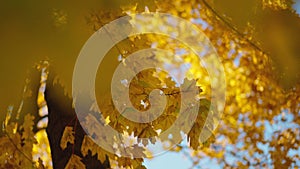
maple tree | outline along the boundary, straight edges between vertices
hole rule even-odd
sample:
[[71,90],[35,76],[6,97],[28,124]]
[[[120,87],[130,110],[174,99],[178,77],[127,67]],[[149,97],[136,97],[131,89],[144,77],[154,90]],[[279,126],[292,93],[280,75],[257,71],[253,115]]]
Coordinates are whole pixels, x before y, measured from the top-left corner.
[[[187,107],[179,105],[182,99],[180,92],[186,92],[192,96],[188,89],[192,86],[197,86],[200,104],[197,118],[190,131],[184,133],[187,137],[189,146],[179,144],[170,150],[178,152],[190,152],[194,167],[200,166],[199,162],[204,158],[216,161],[220,166],[230,168],[246,168],[250,167],[261,168],[294,168],[299,167],[299,154],[293,152],[299,148],[300,138],[300,121],[299,72],[297,68],[299,61],[298,54],[300,19],[292,7],[293,2],[289,0],[232,0],[228,1],[190,0],[141,1],[135,0],[127,2],[101,2],[100,9],[87,12],[85,16],[87,22],[88,32],[92,33],[111,21],[130,14],[145,12],[156,12],[168,13],[190,21],[207,36],[216,50],[222,62],[226,76],[226,89],[220,86],[220,90],[226,90],[226,103],[222,117],[216,130],[211,131],[218,124],[212,120],[207,125],[205,121],[210,111],[214,111],[219,115],[216,109],[210,110],[216,103],[211,103],[211,80],[204,66],[200,65],[198,57],[187,46],[176,40],[165,36],[148,34],[130,37],[121,41],[108,52],[100,66],[97,74],[96,85],[97,101],[106,124],[113,127],[117,132],[133,136],[132,144],[140,143],[144,146],[158,142],[154,136],[159,136],[161,131],[167,130],[177,120],[179,110]],[[22,102],[18,108],[9,107],[3,122],[3,129],[0,140],[1,153],[0,158],[0,168],[43,168],[51,167],[51,161],[54,168],[143,168],[143,158],[129,158],[133,151],[143,157],[152,156],[150,152],[142,146],[133,146],[127,157],[122,157],[107,151],[97,144],[87,135],[77,118],[70,95],[71,83],[63,78],[67,75],[56,73],[74,66],[55,66],[59,59],[55,58],[53,62],[43,61],[34,68],[33,73],[27,81],[22,95]],[[180,70],[177,76],[181,78],[183,82],[176,82],[166,72],[150,69],[139,72],[133,80],[129,82],[129,98],[135,108],[140,111],[145,111],[150,107],[161,102],[151,101],[150,93],[155,89],[159,89],[167,96],[166,109],[157,119],[150,123],[136,123],[125,118],[115,109],[110,87],[115,68],[120,64],[124,63],[129,55],[140,50],[153,47],[173,51],[175,55],[158,55],[156,65],[165,64],[172,65],[171,70]],[[54,27],[61,28],[68,24],[67,11],[54,9],[53,13]],[[207,141],[200,142],[198,138],[205,124],[212,134]],[[169,142],[182,137],[180,133],[172,133],[174,137],[163,140]],[[93,124],[94,116],[89,116],[87,123]],[[148,56],[142,56],[144,62],[151,60]],[[91,126],[89,131],[97,131],[97,126]],[[133,110],[123,107],[124,112]],[[164,25],[161,20],[157,25]],[[47,119],[48,125],[42,124]],[[119,148],[120,153],[125,153]],[[141,139],[152,137],[147,140]]]

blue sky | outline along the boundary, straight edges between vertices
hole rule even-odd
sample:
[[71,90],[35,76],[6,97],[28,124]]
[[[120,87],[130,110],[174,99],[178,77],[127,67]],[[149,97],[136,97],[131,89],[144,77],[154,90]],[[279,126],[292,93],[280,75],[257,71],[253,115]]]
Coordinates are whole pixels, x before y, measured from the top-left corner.
[[[163,154],[152,159],[145,159],[144,163],[147,168],[148,169],[163,169],[167,168],[178,169],[190,169],[192,165],[192,161],[183,153],[171,152],[167,152]],[[265,135],[266,139],[270,138],[271,136],[279,127],[280,126],[284,128],[295,127],[290,125],[292,124],[279,122],[278,125],[269,125],[271,124],[267,122],[264,124],[266,128]],[[208,159],[203,159],[198,166],[203,166],[199,168],[211,168],[218,169],[222,167],[217,164],[217,163]],[[294,7],[298,14],[300,15],[300,0],[296,0],[295,3]],[[267,153],[269,148],[268,145],[265,145],[261,144],[259,145],[258,145],[263,151]],[[300,148],[297,150],[293,150],[289,152],[291,155],[295,154],[299,154],[300,156]],[[291,121],[293,117],[291,116],[287,116],[289,122],[290,121]],[[238,60],[237,59],[234,63],[238,65]],[[234,158],[228,157],[229,160],[234,160]],[[185,145],[188,143],[186,142],[181,143]]]
[[295,0],[294,8],[295,8],[298,14],[300,14],[300,0]]

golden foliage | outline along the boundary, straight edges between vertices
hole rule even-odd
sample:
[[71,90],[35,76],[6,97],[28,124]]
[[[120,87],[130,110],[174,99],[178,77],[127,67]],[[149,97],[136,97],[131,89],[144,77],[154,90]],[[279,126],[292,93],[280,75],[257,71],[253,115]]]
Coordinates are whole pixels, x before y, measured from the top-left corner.
[[74,154],[72,154],[66,166],[65,165],[65,169],[84,169],[86,168],[82,161],[81,162],[81,158],[78,156]]
[[[204,126],[209,111],[211,95],[210,79],[205,69],[199,64],[199,60],[196,55],[179,42],[171,38],[157,35],[146,35],[134,36],[120,42],[106,55],[110,59],[115,59],[118,54],[121,58],[117,64],[124,64],[127,56],[136,51],[154,46],[172,51],[184,50],[184,54],[161,56],[157,56],[158,64],[168,64],[173,65],[175,70],[186,64],[190,66],[183,74],[178,76],[186,77],[179,85],[165,73],[152,69],[141,72],[130,82],[130,99],[136,109],[143,111],[148,109],[151,105],[149,99],[150,92],[154,89],[159,89],[167,95],[167,106],[163,114],[151,123],[135,123],[125,118],[121,114],[132,109],[123,107],[123,112],[118,112],[115,108],[110,94],[101,93],[98,103],[104,117],[106,125],[109,125],[120,133],[126,133],[144,145],[154,144],[161,131],[167,130],[177,119],[181,98],[179,92],[179,87],[187,88],[191,85],[199,86],[200,109],[195,123],[190,131],[186,134],[194,157],[215,159],[225,167],[242,168],[254,167],[258,166],[280,168],[295,166],[295,162],[300,159],[298,155],[290,156],[287,152],[299,148],[300,100],[299,73],[298,69],[299,57],[299,18],[291,8],[292,4],[291,0],[248,0],[244,1],[236,0],[226,1],[184,0],[146,1],[134,0],[114,8],[91,12],[87,17],[88,24],[96,30],[118,17],[131,13],[154,11],[169,13],[183,18],[192,22],[207,35],[220,56],[226,72],[226,107],[221,121],[217,131],[211,131],[216,122],[210,120],[208,125]],[[8,112],[4,125],[6,136],[0,138],[0,146],[1,150],[0,163],[0,168],[30,168],[34,165],[31,158],[35,142],[34,135],[32,131],[33,117],[29,115],[25,116],[24,123],[19,128],[17,123],[9,122],[11,116]],[[113,167],[142,168],[142,159],[123,158],[107,152],[95,144],[90,137],[85,136],[81,146],[81,152],[83,156],[92,155],[96,155],[102,163],[108,158],[112,161]],[[74,144],[74,132],[72,127],[66,126],[59,144],[64,150],[69,143]],[[62,10],[53,10],[53,18],[56,26],[67,25],[69,16]],[[65,168],[86,168],[79,156],[73,154]],[[198,138],[203,127],[214,134],[207,141],[200,145]],[[270,139],[266,136],[268,126],[281,128],[272,133]],[[145,155],[145,150],[137,145],[132,151]],[[229,163],[224,156],[229,155],[235,157],[235,163]],[[295,125],[296,127],[285,128],[285,123],[290,117],[294,117],[287,122]],[[268,145],[267,153],[263,151],[259,144]],[[145,62],[150,61],[151,57],[141,56]],[[178,146],[174,151],[183,151],[184,147]],[[181,137],[180,133],[174,133],[173,138]],[[286,27],[288,23],[295,23],[292,28]],[[45,100],[38,100],[38,104],[43,104]],[[146,141],[140,138],[154,137]],[[242,156],[239,151],[251,156]],[[164,25],[160,21],[156,26]],[[109,63],[109,67],[117,67]],[[233,150],[226,149],[229,145]],[[104,72],[108,76],[111,72]],[[96,126],[93,132],[97,132]],[[38,166],[42,167],[41,161]],[[106,80],[109,85],[110,80]],[[99,74],[103,73],[100,69]],[[196,82],[192,83],[193,78]]]
[[[0,160],[0,168],[21,168],[30,169],[34,167],[35,166],[32,160],[32,149],[34,144],[36,144],[36,140],[35,140],[33,131],[32,130],[34,117],[32,115],[28,114],[24,116],[24,123],[18,128],[16,122],[10,122],[10,115],[6,115],[5,123],[3,127],[3,130],[5,134],[5,136],[1,137],[0,140],[0,147],[1,151]],[[7,113],[10,114],[10,112]]]
[[65,127],[60,143],[60,147],[64,150],[66,147],[67,149],[67,144],[70,143],[70,144],[74,144],[74,140],[75,140],[74,134],[73,127],[68,126],[66,127]]

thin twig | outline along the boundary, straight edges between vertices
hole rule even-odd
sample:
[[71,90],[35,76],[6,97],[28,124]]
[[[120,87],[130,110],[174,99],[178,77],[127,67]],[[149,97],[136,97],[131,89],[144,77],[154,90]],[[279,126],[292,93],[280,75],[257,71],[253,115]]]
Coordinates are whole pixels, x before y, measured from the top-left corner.
[[242,33],[229,22],[218,13],[213,7],[208,4],[206,0],[202,0],[204,5],[219,19],[223,22],[224,22],[226,26],[227,26],[231,29],[243,39],[245,40],[252,46],[256,49],[263,53],[264,54],[266,54],[266,52],[265,52],[257,45],[253,42],[247,38],[246,38],[244,34]]
[[20,152],[26,159],[32,163],[33,163],[31,158],[27,156],[24,152],[19,149],[10,136],[6,130],[5,128],[4,132],[6,136],[7,136],[9,140],[18,152]]

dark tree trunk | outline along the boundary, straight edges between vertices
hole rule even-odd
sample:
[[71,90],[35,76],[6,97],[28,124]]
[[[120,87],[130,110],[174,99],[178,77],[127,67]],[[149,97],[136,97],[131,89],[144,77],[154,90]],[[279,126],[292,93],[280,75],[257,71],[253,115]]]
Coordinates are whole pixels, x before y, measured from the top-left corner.
[[[82,158],[82,162],[84,163],[87,169],[105,169],[110,168],[109,160],[107,159],[103,164],[97,158],[97,154],[91,157],[91,153],[84,157],[81,153],[81,146],[85,133],[82,128],[80,124],[77,120],[76,114],[72,106],[72,100],[69,96],[65,95],[65,91],[63,87],[58,83],[54,84],[51,72],[47,81],[45,95],[45,99],[47,103],[48,111],[48,125],[46,129],[50,146],[53,164],[54,169],[64,169],[70,157],[73,153]],[[24,121],[24,116],[29,113],[34,116],[34,124],[33,131],[36,132],[40,129],[38,129],[36,123],[44,117],[39,117],[39,108],[37,102],[40,84],[41,76],[41,72],[35,68],[30,71],[28,81],[25,88],[26,88],[23,95],[20,99],[23,103],[20,109],[18,105],[14,107],[12,116],[12,120],[22,125]],[[62,150],[60,146],[60,141],[64,130],[66,126],[72,126],[75,130],[75,144],[73,145],[69,144],[65,150]],[[6,134],[0,129],[0,136],[4,136]],[[20,112],[17,112],[19,108]]]
[[[85,158],[81,153],[81,146],[85,133],[77,120],[76,114],[72,106],[72,99],[65,95],[64,88],[58,83],[54,84],[53,81],[54,78],[50,75],[47,81],[45,96],[48,108],[48,126],[46,130],[47,132],[50,145],[54,169],[63,169],[67,163],[70,157],[73,153],[77,155],[82,158],[82,162],[85,164],[87,169],[103,169],[110,168],[109,162],[108,158],[103,164],[97,159],[97,155],[93,156],[89,153]],[[73,126],[75,133],[75,141],[74,145],[69,144],[65,150],[62,150],[60,146],[60,142],[65,126]]]

